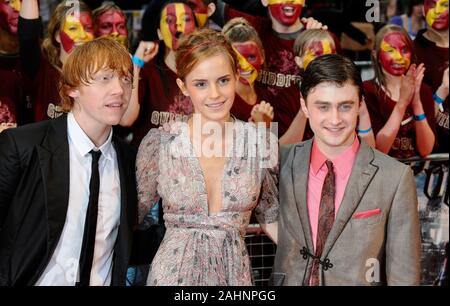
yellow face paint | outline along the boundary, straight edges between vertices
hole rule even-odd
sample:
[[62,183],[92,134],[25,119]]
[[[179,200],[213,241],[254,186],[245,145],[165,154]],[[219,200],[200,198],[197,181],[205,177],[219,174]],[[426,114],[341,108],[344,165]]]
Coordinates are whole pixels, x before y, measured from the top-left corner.
[[208,15],[207,14],[199,13],[195,13],[195,16],[197,20],[198,26],[201,28],[205,26],[208,19]]
[[303,57],[303,69],[305,69],[306,71],[307,66],[316,58],[322,55],[327,54],[332,54],[336,53],[334,46],[328,39],[322,39],[324,40],[317,41],[313,41],[313,42],[309,44],[308,48],[304,56]]
[[[240,54],[240,53],[234,46],[233,49],[236,53],[239,66],[240,80],[243,80],[247,82],[251,85],[254,83],[258,75],[258,73],[254,66],[250,64],[244,56]],[[252,74],[246,75],[246,73],[250,73]],[[244,73],[244,75],[241,74]]]
[[68,53],[77,45],[93,40],[94,36],[93,34],[91,14],[82,11],[79,15],[79,19],[77,16],[69,15],[64,19],[62,30],[60,33],[61,43],[65,51]]
[[385,41],[383,40],[381,44],[381,49],[384,53],[385,52],[390,55],[390,56],[394,61],[395,62],[399,64],[403,64],[408,67],[409,67],[410,63],[410,60],[407,58],[402,56],[398,50],[394,48]]
[[118,32],[114,32],[108,35],[108,37],[110,37],[112,39],[125,46],[127,45],[127,36],[119,34]]
[[404,74],[408,69],[410,65],[411,61],[412,51],[405,41],[404,35],[400,32],[393,32],[386,35],[381,43],[379,52],[378,53],[378,60],[381,65],[386,72],[392,75],[399,76]]
[[268,5],[286,4],[300,5],[304,6],[305,2],[305,0],[295,0],[291,1],[285,0],[269,0],[268,3]]
[[19,0],[11,0],[9,4],[12,8],[19,12],[21,9],[21,1]]
[[180,34],[189,34],[195,30],[195,22],[193,14],[191,9],[186,5],[182,3],[173,3],[166,6],[163,11],[161,16],[160,23],[160,29],[163,40],[166,46],[170,49],[176,50],[177,42]]
[[426,3],[425,7],[426,15],[426,21],[429,26],[438,29],[438,30],[448,28],[448,16],[449,4],[449,0],[438,0],[433,8],[429,7],[429,3]]

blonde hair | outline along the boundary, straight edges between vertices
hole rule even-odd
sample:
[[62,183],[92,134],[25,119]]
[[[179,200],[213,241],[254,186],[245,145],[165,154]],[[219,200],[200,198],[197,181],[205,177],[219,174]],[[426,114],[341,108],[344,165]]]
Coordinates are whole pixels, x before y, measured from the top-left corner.
[[59,91],[62,101],[62,107],[64,111],[71,111],[74,101],[69,95],[70,91],[78,88],[82,85],[89,85],[97,72],[102,69],[110,69],[121,76],[132,76],[133,65],[129,53],[125,47],[112,39],[105,37],[101,37],[86,43],[74,49],[68,57],[62,69]]
[[175,54],[176,67],[178,76],[183,82],[186,77],[194,68],[199,62],[206,59],[219,54],[225,55],[228,59],[234,73],[237,74],[237,62],[236,55],[230,44],[226,39],[223,34],[209,29],[199,29],[181,38]]
[[[47,27],[47,36],[44,40],[42,44],[42,48],[43,52],[49,63],[58,68],[62,67],[62,64],[60,60],[60,51],[61,47],[59,41],[58,43],[55,37],[57,32],[62,30],[63,23],[66,17],[74,8],[73,6],[69,6],[65,1],[59,4],[55,9],[51,16],[50,20]],[[83,1],[79,1],[79,6],[80,12],[87,12],[91,15],[91,10]]]
[[381,28],[378,32],[375,37],[375,42],[374,49],[371,54],[371,58],[373,67],[375,72],[375,77],[383,88],[387,90],[389,94],[391,94],[386,86],[386,81],[385,77],[383,73],[381,64],[378,59],[378,53],[381,48],[381,44],[385,36],[389,34],[389,33],[398,32],[402,33],[408,48],[411,50],[412,54],[411,63],[415,62],[415,57],[414,52],[413,43],[409,35],[404,28],[393,24],[389,24]]
[[255,42],[264,58],[264,50],[263,45],[259,36],[256,30],[249,24],[247,20],[241,17],[237,17],[228,21],[225,25],[222,30],[222,34],[226,37],[230,44],[237,43],[241,43],[249,41]]
[[333,38],[329,32],[325,30],[319,29],[310,29],[304,31],[298,35],[294,43],[293,49],[294,55],[300,57],[304,56],[308,48],[313,42],[327,39],[331,42],[333,47],[336,49],[336,46]]

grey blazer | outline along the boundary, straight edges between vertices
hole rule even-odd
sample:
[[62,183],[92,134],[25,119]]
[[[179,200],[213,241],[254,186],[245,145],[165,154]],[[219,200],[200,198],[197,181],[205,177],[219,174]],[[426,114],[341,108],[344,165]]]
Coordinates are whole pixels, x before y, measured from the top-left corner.
[[[370,147],[362,141],[336,218],[323,250],[319,272],[321,285],[418,285],[420,278],[420,261],[421,241],[415,180],[410,167]],[[279,183],[280,205],[280,213],[278,233],[278,243],[272,278],[272,285],[307,285],[313,262],[312,256],[314,252],[307,206],[307,187],[312,139],[305,142],[281,148],[280,157],[280,179]]]

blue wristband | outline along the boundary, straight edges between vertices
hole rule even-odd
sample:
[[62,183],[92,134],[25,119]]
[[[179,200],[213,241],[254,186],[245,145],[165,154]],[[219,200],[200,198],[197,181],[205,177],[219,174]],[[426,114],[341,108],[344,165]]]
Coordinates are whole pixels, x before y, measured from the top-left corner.
[[372,132],[372,127],[369,128],[365,130],[359,130],[358,128],[357,133],[360,134],[366,134],[370,132],[371,130]]
[[445,101],[441,98],[435,93],[433,96],[434,101],[438,104],[440,105],[441,104]]
[[426,115],[425,114],[421,114],[419,115],[415,115],[414,117],[415,121],[422,121],[426,119]]
[[138,57],[134,55],[132,58],[133,63],[137,65],[138,67],[143,68],[145,64],[145,62],[141,59]]

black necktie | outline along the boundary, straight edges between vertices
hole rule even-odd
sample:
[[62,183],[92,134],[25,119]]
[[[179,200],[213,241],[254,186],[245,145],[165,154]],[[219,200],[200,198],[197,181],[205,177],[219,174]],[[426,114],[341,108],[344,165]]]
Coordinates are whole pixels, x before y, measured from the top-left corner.
[[92,150],[89,152],[92,156],[91,173],[89,188],[89,201],[86,216],[85,223],[82,246],[79,263],[79,280],[76,286],[89,286],[90,280],[90,276],[94,253],[98,208],[98,202],[100,182],[98,163],[101,155],[101,151],[96,151]]
[[319,264],[318,259],[320,259],[326,240],[334,222],[335,212],[335,202],[334,204],[335,196],[335,177],[333,169],[333,163],[327,159],[326,164],[328,171],[323,184],[321,195],[321,200],[319,210],[318,230],[317,234],[315,255],[316,257],[313,264],[311,275],[311,280],[310,284],[313,286],[319,286]]

